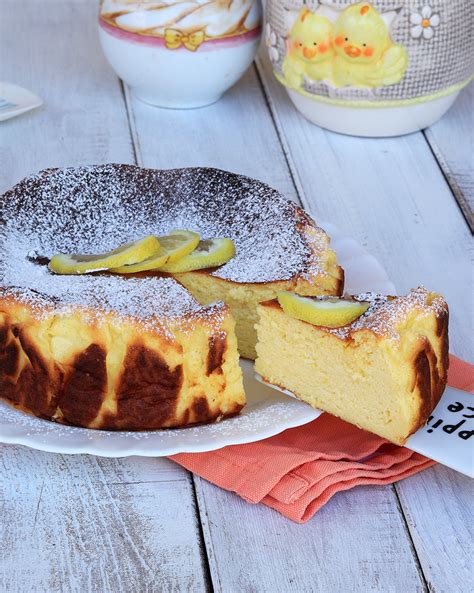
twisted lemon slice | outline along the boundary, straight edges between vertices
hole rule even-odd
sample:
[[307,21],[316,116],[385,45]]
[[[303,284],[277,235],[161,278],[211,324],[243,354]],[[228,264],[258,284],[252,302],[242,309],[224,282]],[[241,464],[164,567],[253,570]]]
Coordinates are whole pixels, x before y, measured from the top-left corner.
[[289,315],[303,321],[319,326],[332,328],[344,326],[352,322],[366,312],[369,307],[369,303],[334,298],[316,299],[308,297],[303,297],[290,292],[280,292],[277,296],[279,302],[284,312]]
[[175,262],[169,263],[159,268],[159,271],[170,273],[178,273],[219,266],[226,263],[235,256],[235,246],[233,240],[226,238],[215,238],[201,241],[194,251]]
[[111,268],[110,271],[116,273],[125,274],[136,273],[161,268],[165,264],[171,263],[181,259],[191,252],[198,246],[200,238],[199,234],[192,231],[182,230],[174,230],[168,235],[158,237],[159,243],[159,247],[153,253],[149,254],[142,260],[132,265],[123,265]]
[[103,270],[107,270],[113,267],[137,263],[149,257],[161,247],[159,241],[154,235],[150,235],[139,240],[125,244],[111,251],[100,254],[59,254],[53,256],[48,265],[49,269],[56,274],[83,274]]

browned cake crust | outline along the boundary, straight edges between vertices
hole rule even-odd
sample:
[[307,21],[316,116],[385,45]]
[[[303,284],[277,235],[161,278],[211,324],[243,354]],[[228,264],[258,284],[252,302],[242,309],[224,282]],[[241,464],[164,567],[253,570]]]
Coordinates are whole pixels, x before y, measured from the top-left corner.
[[[82,308],[58,313],[53,303],[43,302],[42,316],[38,318],[33,307],[2,292],[2,312],[0,316],[0,391],[3,397],[23,410],[43,418],[77,426],[114,430],[141,430],[213,422],[239,413],[245,402],[239,369],[235,368],[237,353],[232,320],[225,305],[208,306],[205,316],[189,314],[177,324],[172,320],[156,326],[144,326],[138,320],[118,316],[108,311],[88,311]],[[201,349],[205,358],[203,372],[192,367],[193,352]],[[83,334],[79,340],[72,339],[72,335],[78,330]]]
[[419,348],[414,354],[412,359],[413,379],[413,392],[417,394],[420,404],[419,414],[410,432],[412,434],[425,425],[430,415],[438,404],[446,388],[449,363],[449,340],[448,335],[449,315],[448,304],[444,302],[436,317],[437,354],[432,343],[425,336]]

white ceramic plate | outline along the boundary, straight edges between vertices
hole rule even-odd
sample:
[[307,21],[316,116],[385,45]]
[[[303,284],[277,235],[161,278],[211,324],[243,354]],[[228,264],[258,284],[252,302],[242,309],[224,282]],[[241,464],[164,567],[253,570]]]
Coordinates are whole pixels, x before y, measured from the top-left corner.
[[0,81],[0,121],[6,120],[15,117],[42,105],[43,101],[35,94],[28,90],[11,83]]
[[[321,413],[308,405],[262,384],[255,380],[252,363],[243,360],[244,384],[248,402],[239,416],[214,424],[178,429],[171,429],[142,432],[124,432],[100,431],[66,426],[40,419],[17,410],[4,402],[0,402],[0,442],[24,445],[41,450],[60,453],[86,453],[109,457],[122,457],[134,455],[159,457],[188,452],[205,452],[231,445],[257,441],[279,433],[287,429],[307,423],[318,417]],[[346,274],[346,290],[351,293],[372,290],[384,293],[394,294],[395,290],[386,273],[376,259],[366,253],[360,245],[353,240],[345,237],[331,224],[322,224],[332,238],[332,245]]]

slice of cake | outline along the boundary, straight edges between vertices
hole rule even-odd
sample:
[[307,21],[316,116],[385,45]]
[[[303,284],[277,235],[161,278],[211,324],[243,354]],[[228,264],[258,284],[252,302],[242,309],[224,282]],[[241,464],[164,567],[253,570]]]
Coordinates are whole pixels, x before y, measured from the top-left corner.
[[0,336],[0,394],[22,409],[41,417],[88,428],[137,430],[182,426],[213,421],[237,414],[246,403],[233,320],[227,306],[221,303],[206,307],[199,305],[185,290],[170,279],[124,279],[117,277],[75,278],[73,284],[67,276],[52,276],[44,281],[51,290],[56,289],[58,297],[15,289],[1,289]]
[[394,297],[371,294],[362,294],[351,298],[356,302],[368,303],[368,309],[360,317],[341,327],[326,327],[310,323],[286,314],[277,300],[261,303],[258,308],[256,371],[269,383],[287,389],[312,406],[321,409],[397,444],[403,444],[409,436],[425,423],[441,397],[446,384],[448,361],[448,306],[441,296],[419,287],[406,296]]

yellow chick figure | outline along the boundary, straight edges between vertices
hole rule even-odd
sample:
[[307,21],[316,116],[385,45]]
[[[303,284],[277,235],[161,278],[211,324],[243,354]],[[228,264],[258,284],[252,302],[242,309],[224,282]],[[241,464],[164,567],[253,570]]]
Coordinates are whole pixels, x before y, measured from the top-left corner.
[[332,79],[332,60],[334,53],[332,46],[332,37],[333,25],[329,19],[312,13],[308,8],[302,8],[291,30],[287,43],[288,51],[282,66],[282,70],[288,85],[296,89],[301,86],[305,75],[314,80]]
[[370,4],[363,2],[348,7],[341,14],[334,25],[334,46],[335,54],[333,73],[335,85],[339,87],[348,85],[366,87],[375,87],[398,83],[403,76],[407,67],[408,61],[406,50],[401,46],[392,42],[388,28],[381,16]]

